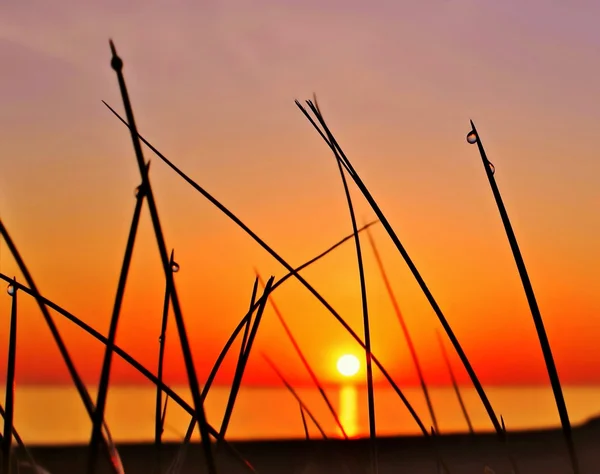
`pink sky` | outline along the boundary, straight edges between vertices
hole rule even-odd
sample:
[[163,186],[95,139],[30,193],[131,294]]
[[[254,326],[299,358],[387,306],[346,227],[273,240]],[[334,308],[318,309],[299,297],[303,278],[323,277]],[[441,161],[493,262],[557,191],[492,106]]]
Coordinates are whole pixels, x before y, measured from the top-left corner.
[[[337,137],[392,222],[483,377],[490,383],[546,381],[538,345],[517,273],[477,151],[464,141],[472,118],[479,129],[525,257],[562,374],[571,382],[599,382],[600,291],[597,274],[600,263],[599,109],[600,39],[596,23],[600,8],[595,2],[437,1],[409,2],[142,1],[85,3],[73,1],[4,2],[0,7],[0,144],[0,212],[43,292],[105,333],[139,177],[127,132],[101,104],[101,98],[122,111],[117,84],[109,63],[108,37],[113,38],[122,57],[140,132],[229,207],[294,264],[300,264],[348,233],[351,228],[335,164],[325,145],[296,108],[292,100],[309,98],[314,91]],[[154,158],[151,176],[169,246],[174,246],[183,270],[177,277],[200,368],[203,374],[247,306],[256,264],[265,276],[284,273],[263,251]],[[153,368],[155,364],[163,282],[146,215],[118,340]],[[334,322],[297,284],[276,296],[304,348],[325,378],[332,377],[328,355],[354,349]],[[375,233],[430,378],[446,381],[435,338],[436,318],[381,229]],[[358,280],[351,244],[306,275],[361,331]],[[368,250],[375,347],[400,380],[414,381],[407,351]],[[33,381],[44,379],[44,363],[58,367],[48,378],[61,381],[64,374],[39,315],[31,304],[22,331],[21,377]],[[304,380],[304,374],[271,311],[257,346],[288,362],[292,376]],[[100,355],[77,330],[62,327],[78,359],[93,351],[86,363],[95,374]],[[265,381],[271,376],[258,359],[250,367],[249,380]],[[2,246],[0,271],[10,274],[16,270]],[[8,314],[9,298],[1,297],[0,314]],[[315,337],[311,328],[319,326],[324,334]]]

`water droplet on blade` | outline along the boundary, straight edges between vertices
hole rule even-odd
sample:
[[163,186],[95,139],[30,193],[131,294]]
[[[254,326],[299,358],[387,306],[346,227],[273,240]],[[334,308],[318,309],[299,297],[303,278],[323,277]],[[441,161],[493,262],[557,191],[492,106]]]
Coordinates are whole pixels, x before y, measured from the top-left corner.
[[475,131],[470,131],[472,132],[469,132],[466,138],[466,139],[469,144],[475,144],[477,141],[477,135]]
[[180,267],[178,263],[174,262],[172,262],[171,267],[171,269],[173,273],[177,273],[179,271]]
[[7,288],[7,293],[12,296],[14,295],[16,291],[14,286],[13,284],[9,284]]

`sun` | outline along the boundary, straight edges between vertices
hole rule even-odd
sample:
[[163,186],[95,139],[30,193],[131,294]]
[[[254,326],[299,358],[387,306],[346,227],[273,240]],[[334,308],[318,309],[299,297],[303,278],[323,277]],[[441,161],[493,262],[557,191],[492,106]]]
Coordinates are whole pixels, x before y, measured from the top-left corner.
[[360,362],[356,356],[349,354],[345,354],[338,359],[337,364],[337,369],[342,376],[349,377],[356,375],[359,370],[360,366]]

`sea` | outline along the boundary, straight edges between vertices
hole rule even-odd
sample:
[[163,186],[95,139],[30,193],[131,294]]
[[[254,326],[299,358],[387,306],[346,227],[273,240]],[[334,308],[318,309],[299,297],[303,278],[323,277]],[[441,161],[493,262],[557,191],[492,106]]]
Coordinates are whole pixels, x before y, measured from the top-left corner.
[[[91,423],[77,392],[72,386],[29,386],[16,386],[15,393],[15,427],[25,443],[39,445],[80,444],[89,442]],[[304,438],[305,434],[299,401],[284,387],[242,387],[236,400],[226,437],[231,440],[287,439]],[[114,441],[124,443],[153,441],[156,397],[156,389],[148,386],[119,386],[110,386],[106,410],[106,419]],[[551,388],[542,386],[522,387],[486,387],[486,392],[498,417],[503,416],[507,430],[517,430],[558,427],[559,419]],[[369,436],[367,393],[362,387],[343,385],[324,389],[335,409],[348,436],[354,437]],[[375,391],[376,428],[378,436],[409,435],[420,435],[419,427],[393,389],[377,387]],[[453,387],[430,387],[430,395],[440,433],[468,432],[468,425]],[[340,437],[341,433],[329,409],[318,391],[311,388],[299,388],[296,392],[310,413],[305,414],[309,435],[317,439],[321,435],[316,421],[328,437]],[[563,389],[572,425],[580,424],[600,414],[600,386],[567,386]],[[168,399],[163,440],[168,441],[179,441],[183,439],[191,417],[172,400]],[[491,432],[492,425],[474,389],[470,387],[460,387],[460,393],[475,432]],[[229,387],[214,386],[205,401],[205,410],[208,422],[219,430],[230,392]],[[433,425],[422,391],[417,386],[403,389],[404,394],[427,428]],[[185,400],[191,403],[190,391],[186,386],[173,386],[174,390]],[[0,399],[4,405],[5,389],[0,387]],[[96,391],[90,388],[90,393],[95,400]],[[199,439],[196,431],[193,439]]]

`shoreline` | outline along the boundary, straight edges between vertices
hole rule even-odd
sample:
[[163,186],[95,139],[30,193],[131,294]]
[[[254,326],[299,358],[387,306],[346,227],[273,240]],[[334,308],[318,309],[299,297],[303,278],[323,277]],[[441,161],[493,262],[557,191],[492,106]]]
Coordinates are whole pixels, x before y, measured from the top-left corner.
[[[462,473],[482,473],[485,466],[491,467],[497,474],[511,472],[509,455],[515,460],[521,472],[550,474],[571,473],[562,429],[538,429],[509,432],[506,444],[499,442],[495,433],[440,435],[430,439],[419,436],[382,437],[377,439],[379,474],[403,472],[418,474],[437,474],[436,454],[440,456],[451,470]],[[257,472],[268,474],[294,472],[303,473],[368,472],[370,443],[368,438],[348,439],[230,441],[231,445],[253,465]],[[70,445],[66,446],[28,446],[38,463],[52,474],[84,472],[88,451],[87,445]],[[600,458],[600,451],[596,448],[600,442],[600,418],[595,418],[573,428],[573,435],[580,460],[582,474],[596,474]],[[126,474],[155,473],[158,460],[154,443],[117,443]],[[204,472],[203,453],[199,443],[193,443],[188,446],[181,474]],[[223,448],[216,455],[220,473],[238,473],[251,472]],[[166,470],[180,448],[180,444],[168,442],[162,445],[160,454],[162,473]],[[107,465],[98,468],[98,474],[108,473]]]

